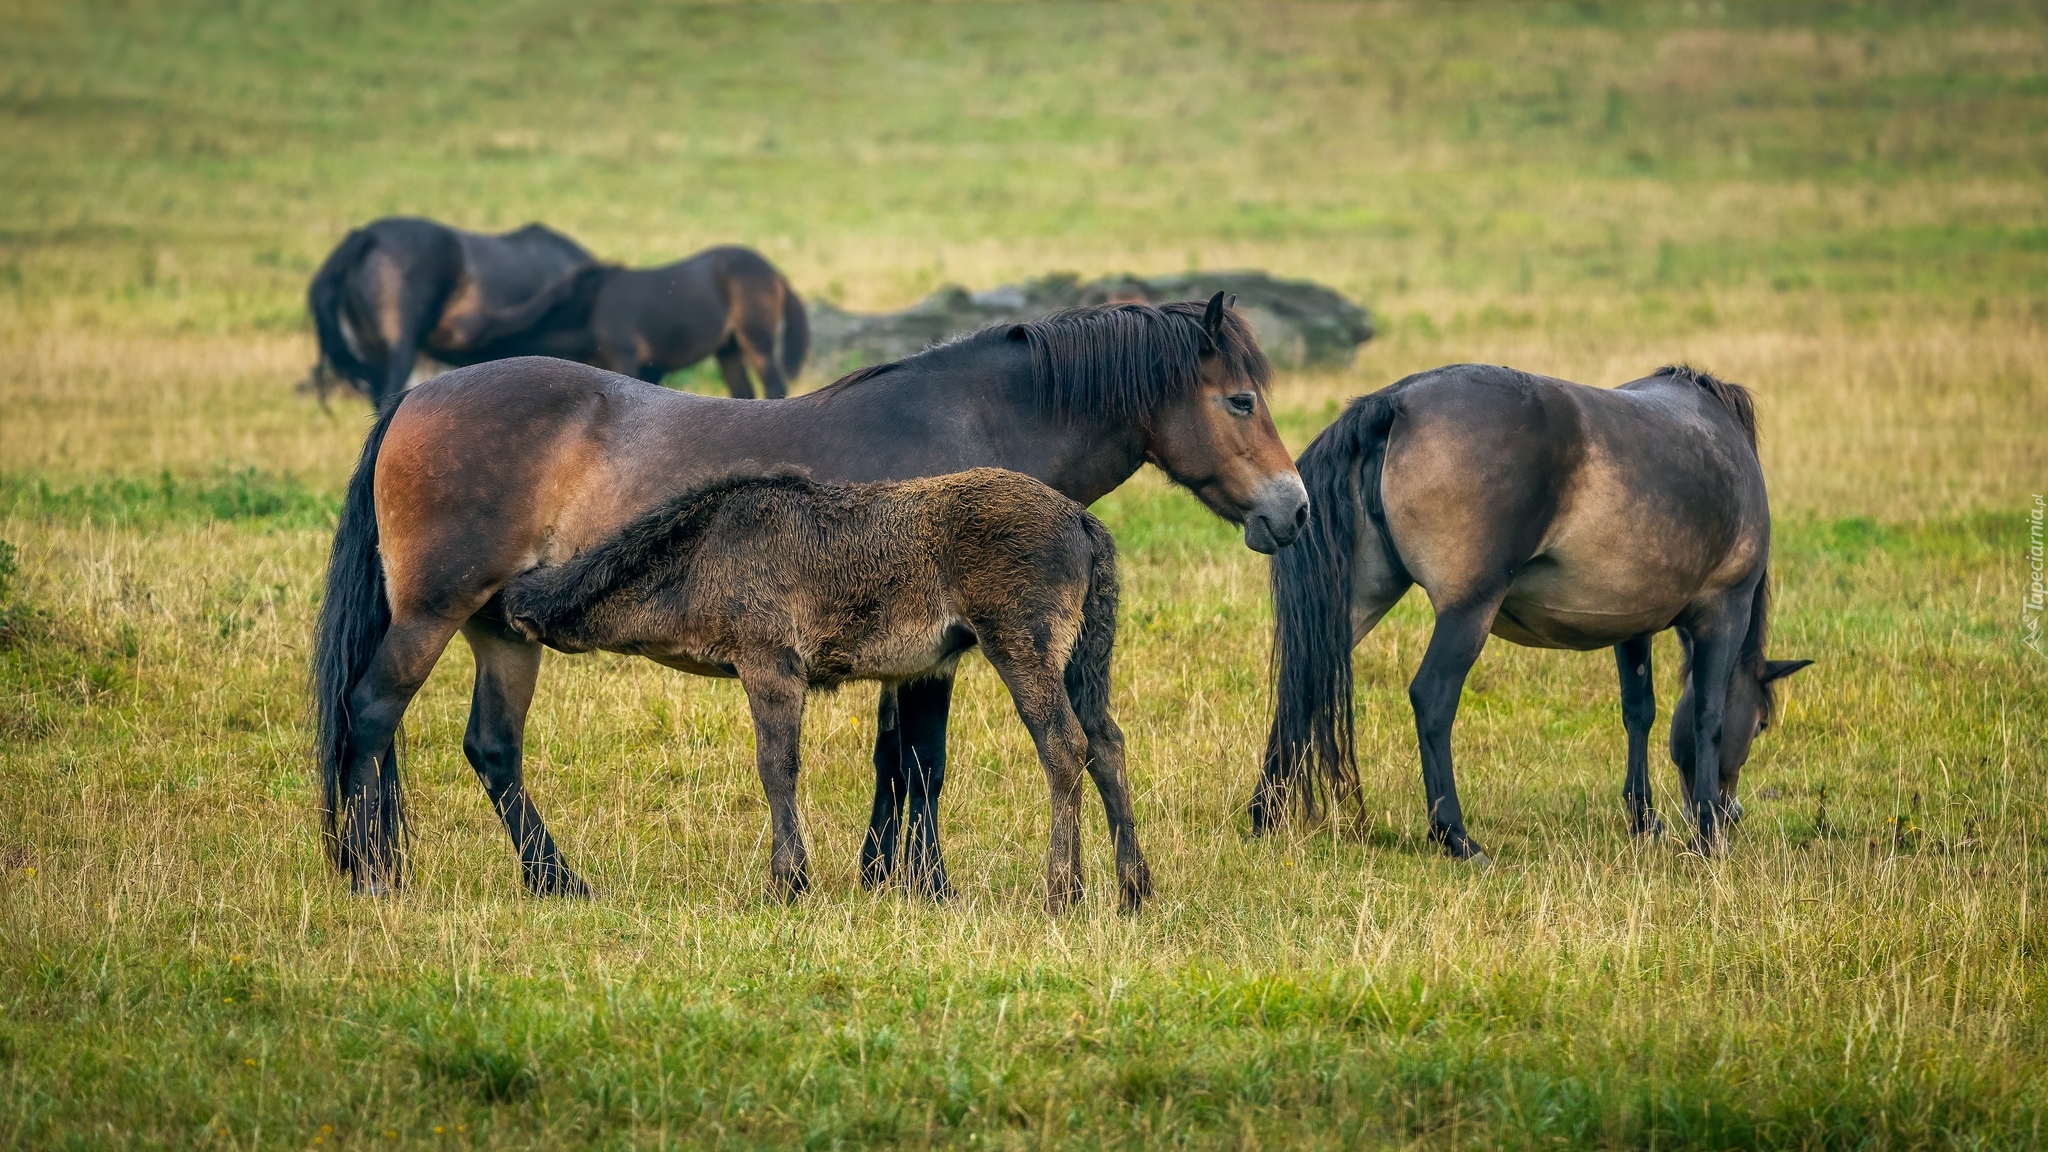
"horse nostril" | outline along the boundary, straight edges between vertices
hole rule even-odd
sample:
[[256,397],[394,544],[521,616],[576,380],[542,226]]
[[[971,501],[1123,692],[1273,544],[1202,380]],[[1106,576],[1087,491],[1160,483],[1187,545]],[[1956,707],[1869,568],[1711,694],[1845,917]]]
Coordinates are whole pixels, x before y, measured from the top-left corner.
[[1294,524],[1297,530],[1305,527],[1307,523],[1309,514],[1308,506],[1305,503],[1298,507],[1294,516]]

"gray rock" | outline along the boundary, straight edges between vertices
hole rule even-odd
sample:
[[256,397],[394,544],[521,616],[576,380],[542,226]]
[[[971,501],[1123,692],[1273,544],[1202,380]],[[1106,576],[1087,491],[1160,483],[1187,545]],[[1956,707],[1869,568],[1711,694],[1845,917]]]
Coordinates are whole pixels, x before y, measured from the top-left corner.
[[813,371],[828,378],[871,364],[903,358],[941,341],[993,324],[1031,319],[1065,307],[1112,302],[1162,302],[1205,299],[1218,290],[1237,294],[1237,306],[1253,326],[1267,355],[1282,369],[1341,368],[1352,362],[1357,346],[1373,338],[1371,314],[1332,290],[1312,282],[1281,280],[1256,271],[1192,272],[1151,278],[1115,276],[1084,283],[1068,272],[972,293],[958,285],[945,285],[907,310],[891,313],[863,314],[844,311],[822,301],[809,301]]

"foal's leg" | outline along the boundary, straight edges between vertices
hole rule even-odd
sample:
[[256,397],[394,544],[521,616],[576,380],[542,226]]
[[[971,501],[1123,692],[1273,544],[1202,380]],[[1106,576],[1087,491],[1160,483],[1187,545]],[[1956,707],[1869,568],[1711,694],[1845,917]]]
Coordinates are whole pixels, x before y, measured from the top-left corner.
[[1729,680],[1747,628],[1753,583],[1730,594],[1705,618],[1689,628],[1692,640],[1691,683],[1694,707],[1694,756],[1691,798],[1695,828],[1694,849],[1704,856],[1714,854],[1726,848],[1725,831],[1721,826],[1726,810],[1720,790],[1721,747]]
[[1484,854],[1466,832],[1452,768],[1451,735],[1464,682],[1487,638],[1505,590],[1454,606],[1439,607],[1431,640],[1408,694],[1416,719],[1430,823],[1429,837],[1453,858],[1485,860]]
[[1007,685],[1021,718],[1032,737],[1048,780],[1051,814],[1047,872],[1047,908],[1058,915],[1080,898],[1082,891],[1079,844],[1080,785],[1089,752],[1088,736],[1070,704],[1060,669],[1023,645],[992,645],[984,634],[983,649]]
[[1086,693],[1075,693],[1070,681],[1069,698],[1087,739],[1086,768],[1101,798],[1115,850],[1120,910],[1135,913],[1154,891],[1148,865],[1139,847],[1125,768],[1125,750],[1122,732],[1108,712]]
[[945,778],[947,754],[946,731],[954,678],[950,672],[900,684],[897,691],[901,747],[900,771],[909,808],[905,822],[902,863],[909,889],[938,901],[950,900],[953,894],[942,855],[938,823],[938,805]]
[[740,399],[754,399],[754,389],[747,372],[745,357],[736,338],[729,338],[717,350],[715,354],[720,371],[731,396]]
[[520,856],[523,884],[532,894],[580,897],[589,895],[588,884],[569,870],[526,789],[523,778],[523,730],[542,658],[542,645],[509,634],[491,624],[473,618],[462,629],[476,660],[476,676],[470,716],[463,746],[466,757],[477,774]]
[[1628,744],[1624,797],[1628,812],[1630,831],[1635,836],[1661,836],[1662,828],[1652,802],[1648,763],[1648,736],[1655,719],[1656,707],[1651,671],[1652,635],[1645,634],[1625,640],[1614,648],[1619,674],[1623,718]]
[[794,653],[785,653],[770,661],[740,666],[737,673],[747,694],[756,732],[757,769],[770,807],[772,836],[770,895],[792,901],[808,888],[807,855],[800,829],[796,800],[801,722],[807,685]]
[[888,882],[894,871],[906,786],[902,765],[901,729],[897,686],[885,683],[879,693],[874,754],[875,788],[869,828],[860,852],[860,872],[862,885],[872,889]]
[[402,866],[402,803],[395,744],[396,733],[409,702],[423,684],[455,630],[454,624],[426,614],[407,614],[394,620],[381,641],[367,670],[350,692],[349,708],[350,729],[339,814],[340,859],[356,893],[381,896],[400,887]]

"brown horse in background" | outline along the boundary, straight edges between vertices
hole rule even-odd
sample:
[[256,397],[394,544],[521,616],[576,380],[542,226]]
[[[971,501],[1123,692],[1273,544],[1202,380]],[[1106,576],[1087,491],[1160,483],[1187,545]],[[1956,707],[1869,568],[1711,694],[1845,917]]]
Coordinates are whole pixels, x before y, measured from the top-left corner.
[[1701,852],[1716,852],[1741,814],[1735,787],[1755,737],[1773,719],[1775,682],[1811,663],[1767,659],[1770,512],[1759,458],[1752,400],[1741,386],[1674,366],[1615,389],[1595,388],[1496,366],[1467,364],[1422,372],[1353,402],[1297,461],[1315,499],[1311,527],[1273,563],[1276,709],[1251,815],[1256,833],[1279,821],[1289,796],[1312,809],[1319,774],[1338,804],[1356,796],[1350,653],[1414,584],[1424,588],[1437,618],[1410,692],[1421,756],[1430,838],[1454,858],[1484,858],[1466,830],[1452,770],[1451,733],[1465,679],[1490,634],[1523,646],[1582,650],[1612,647],[1618,667],[1628,751],[1624,797],[1633,833],[1661,831],[1650,798],[1647,740],[1656,710],[1650,675],[1651,637],[1676,628],[1687,652],[1686,685],[1673,713],[1670,748]]
[[1060,913],[1081,896],[1079,810],[1082,773],[1093,776],[1115,844],[1121,909],[1134,913],[1151,891],[1150,874],[1136,840],[1120,731],[1108,711],[1117,601],[1115,546],[1106,529],[1083,508],[1029,477],[996,469],[978,469],[945,477],[861,485],[826,486],[800,476],[719,481],[669,500],[597,546],[512,579],[502,592],[502,616],[520,636],[569,653],[598,649],[645,656],[682,671],[741,680],[755,725],[757,769],[772,812],[771,892],[790,900],[808,887],[807,856],[795,803],[802,717],[807,692],[859,679],[893,683],[927,677],[978,645],[1001,677],[1037,749],[1049,785],[1052,813],[1047,872],[1047,907]]
[[[832,483],[906,479],[990,466],[1026,473],[1081,504],[1093,503],[1150,460],[1219,515],[1243,525],[1246,545],[1268,553],[1292,541],[1308,518],[1307,497],[1263,400],[1268,367],[1247,325],[1218,294],[1207,303],[1089,307],[1022,324],[1001,325],[787,400],[745,401],[691,395],[563,361],[527,357],[456,370],[387,401],[370,433],[343,503],[317,628],[314,683],[325,822],[333,859],[359,892],[385,892],[400,881],[403,813],[395,738],[405,707],[458,630],[472,647],[477,672],[465,751],[508,829],[530,891],[580,895],[586,886],[566,865],[524,786],[523,729],[541,663],[541,646],[507,625],[495,600],[507,581],[596,545],[678,493],[732,473],[794,464]],[[949,892],[936,828],[953,670],[943,664],[926,676],[884,687],[878,709],[875,801],[861,855],[863,881],[878,885],[896,873],[899,830],[911,886],[941,898]]]
[[572,270],[522,304],[489,315],[477,326],[480,343],[520,344],[537,353],[576,360],[652,382],[715,355],[731,396],[752,398],[751,368],[767,398],[781,398],[800,372],[808,351],[809,332],[806,308],[785,277],[759,253],[741,246],[711,247],[677,263],[645,270],[600,263]]
[[337,382],[358,389],[376,404],[406,389],[422,356],[453,365],[549,350],[505,344],[490,348],[479,330],[486,318],[522,303],[558,283],[564,275],[593,261],[591,255],[573,240],[536,223],[498,235],[469,232],[421,218],[383,218],[350,233],[331,253],[309,284],[308,301],[321,353],[308,382],[323,397]]

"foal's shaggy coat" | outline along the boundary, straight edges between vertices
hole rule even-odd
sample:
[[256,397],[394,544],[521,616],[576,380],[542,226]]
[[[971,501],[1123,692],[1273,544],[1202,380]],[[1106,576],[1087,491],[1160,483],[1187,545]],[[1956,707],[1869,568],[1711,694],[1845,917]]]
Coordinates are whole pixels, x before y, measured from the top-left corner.
[[563,651],[607,650],[640,655],[695,674],[738,677],[747,693],[756,727],[757,765],[773,816],[772,886],[789,897],[806,887],[806,855],[794,806],[801,716],[806,690],[858,679],[897,683],[950,672],[962,653],[978,643],[1003,679],[1036,746],[1051,789],[1052,817],[1047,904],[1059,912],[1080,894],[1078,807],[1081,774],[1088,771],[1102,797],[1115,845],[1121,905],[1134,911],[1151,890],[1149,872],[1135,840],[1120,731],[1107,711],[1117,598],[1114,543],[1104,528],[1081,506],[1022,474],[987,468],[898,484],[826,485],[795,475],[724,480],[683,495],[559,566],[536,569],[509,582],[503,592],[503,615],[513,630]]

